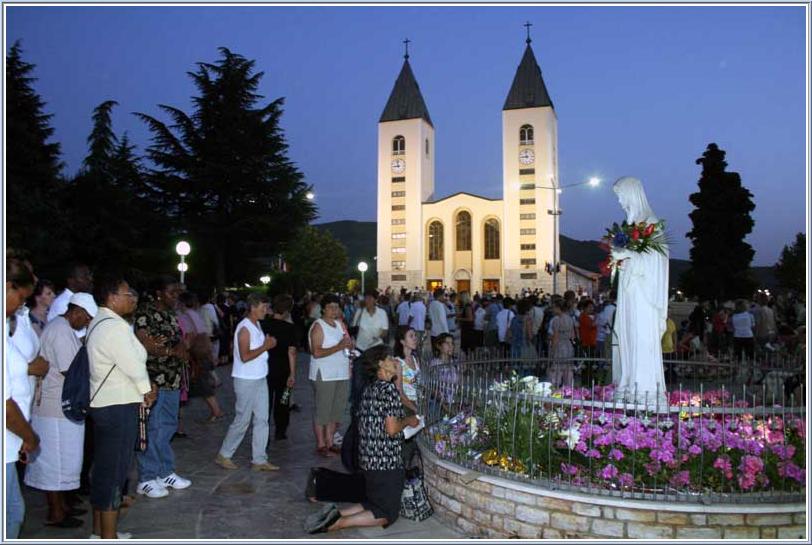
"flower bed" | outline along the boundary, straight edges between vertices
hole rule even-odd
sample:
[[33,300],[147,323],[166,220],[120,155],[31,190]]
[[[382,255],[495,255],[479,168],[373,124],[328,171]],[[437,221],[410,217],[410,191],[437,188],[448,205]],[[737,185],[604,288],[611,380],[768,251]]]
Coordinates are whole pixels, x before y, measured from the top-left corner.
[[449,404],[447,393],[436,407],[427,438],[437,456],[476,468],[488,468],[521,478],[608,494],[678,496],[688,500],[706,497],[763,500],[764,496],[796,498],[805,490],[805,413],[800,409],[753,407],[722,389],[700,393],[683,391],[669,393],[669,410],[658,412],[613,404],[613,387],[555,389],[533,376],[522,377],[514,374],[507,380],[491,382],[485,391],[471,387],[454,389],[454,400]]

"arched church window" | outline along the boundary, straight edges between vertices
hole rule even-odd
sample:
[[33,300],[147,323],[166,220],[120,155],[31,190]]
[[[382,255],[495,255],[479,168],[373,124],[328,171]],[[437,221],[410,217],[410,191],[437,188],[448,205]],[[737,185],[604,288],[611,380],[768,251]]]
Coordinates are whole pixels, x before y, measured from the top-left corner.
[[469,212],[465,211],[462,211],[457,214],[456,223],[456,251],[470,251],[472,242],[471,231],[471,216]]
[[534,144],[534,130],[532,125],[526,124],[520,127],[520,145],[530,145]]
[[405,138],[399,134],[398,136],[394,137],[392,143],[392,151],[393,155],[400,155],[405,153]]
[[429,255],[428,259],[431,261],[439,261],[443,260],[444,247],[443,242],[443,226],[441,222],[437,221],[433,221],[429,226],[429,239],[428,243],[429,251]]
[[485,259],[500,259],[500,226],[498,220],[492,218],[485,221],[484,232]]

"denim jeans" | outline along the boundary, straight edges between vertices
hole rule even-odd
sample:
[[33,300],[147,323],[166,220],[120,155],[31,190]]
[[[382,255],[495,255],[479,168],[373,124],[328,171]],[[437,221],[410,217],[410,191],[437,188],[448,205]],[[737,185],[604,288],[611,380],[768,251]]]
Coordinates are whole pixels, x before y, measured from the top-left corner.
[[18,538],[20,530],[25,514],[25,506],[20,486],[15,462],[10,462],[5,464],[6,468],[5,474],[6,486],[6,539],[14,539]]
[[160,389],[156,401],[150,411],[147,431],[148,443],[146,451],[137,453],[139,483],[167,477],[175,471],[175,465],[174,454],[170,442],[177,429],[180,398],[180,390]]

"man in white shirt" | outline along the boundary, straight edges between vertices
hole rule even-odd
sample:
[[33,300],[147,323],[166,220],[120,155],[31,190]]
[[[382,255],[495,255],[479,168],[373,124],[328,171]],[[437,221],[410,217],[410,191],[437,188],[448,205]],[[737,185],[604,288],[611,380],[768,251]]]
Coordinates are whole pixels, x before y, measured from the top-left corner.
[[47,317],[47,322],[55,318],[64,314],[67,310],[68,304],[73,293],[80,292],[91,293],[93,288],[93,276],[88,266],[81,264],[77,264],[72,267],[66,280],[66,287],[53,301],[49,309]]
[[514,303],[510,297],[504,299],[504,308],[497,314],[496,319],[499,343],[503,349],[509,349],[510,345],[507,341],[507,332],[510,325],[516,314],[511,309]]
[[409,325],[421,336],[425,331],[425,323],[427,310],[423,301],[416,292],[412,297],[409,313]]
[[411,311],[411,305],[408,294],[404,295],[402,300],[396,308],[396,313],[398,317],[398,330],[401,334],[409,327],[409,323]]
[[607,357],[611,352],[611,331],[616,307],[614,303],[614,293],[611,293],[608,298],[603,308],[596,318],[596,323],[597,331],[596,340],[598,349],[602,351],[601,357]]
[[442,288],[437,288],[434,292],[434,300],[429,304],[428,314],[431,321],[431,328],[430,333],[432,345],[434,347],[434,341],[440,334],[449,332],[447,317],[447,309],[445,303],[445,296]]
[[378,296],[377,290],[367,290],[364,297],[364,306],[355,313],[352,325],[358,327],[357,340],[356,345],[359,350],[364,351],[370,348],[384,343],[384,339],[388,334],[389,325],[386,311],[376,305]]

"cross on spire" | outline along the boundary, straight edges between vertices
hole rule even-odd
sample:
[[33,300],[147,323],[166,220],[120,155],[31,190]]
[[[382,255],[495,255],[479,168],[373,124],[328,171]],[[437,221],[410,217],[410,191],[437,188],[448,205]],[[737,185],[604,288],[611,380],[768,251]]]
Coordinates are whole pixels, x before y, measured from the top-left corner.
[[408,60],[409,58],[409,52],[408,47],[409,49],[409,43],[411,42],[407,37],[403,42],[405,45],[405,52],[404,59]]
[[529,45],[532,41],[530,37],[530,28],[533,24],[528,21],[522,26],[526,27],[527,34],[526,43]]

